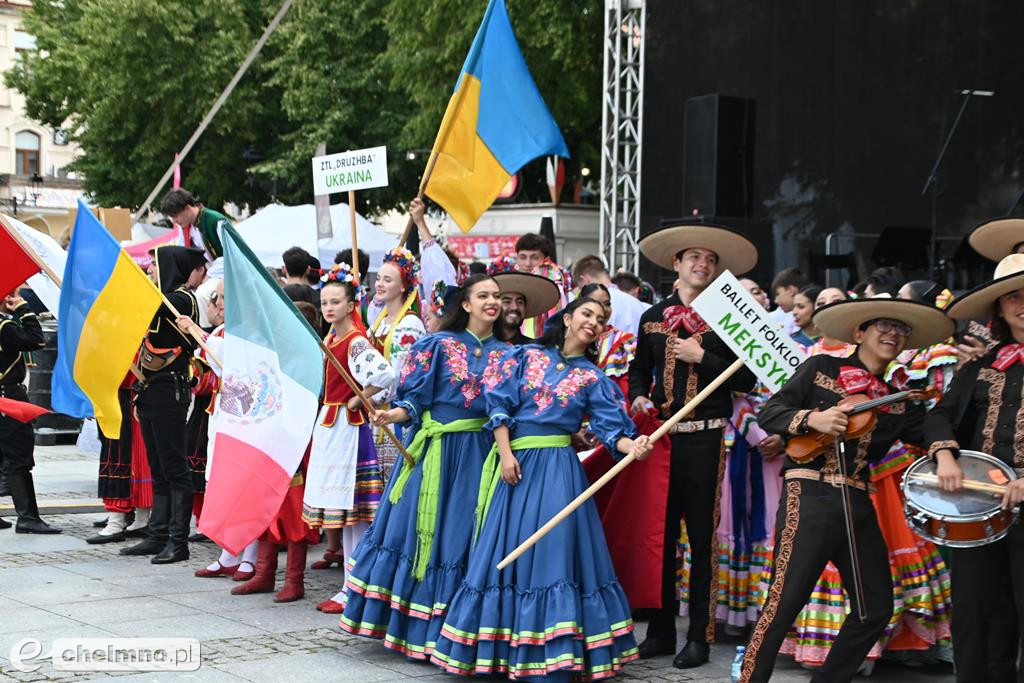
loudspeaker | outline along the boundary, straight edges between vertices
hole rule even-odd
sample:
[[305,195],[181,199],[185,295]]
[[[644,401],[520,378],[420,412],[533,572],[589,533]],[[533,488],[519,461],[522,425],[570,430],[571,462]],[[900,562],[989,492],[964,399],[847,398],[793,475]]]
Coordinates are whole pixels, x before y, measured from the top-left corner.
[[687,99],[685,106],[684,139],[683,205],[684,213],[690,215],[749,217],[753,215],[753,181],[756,103],[753,99],[712,94]]

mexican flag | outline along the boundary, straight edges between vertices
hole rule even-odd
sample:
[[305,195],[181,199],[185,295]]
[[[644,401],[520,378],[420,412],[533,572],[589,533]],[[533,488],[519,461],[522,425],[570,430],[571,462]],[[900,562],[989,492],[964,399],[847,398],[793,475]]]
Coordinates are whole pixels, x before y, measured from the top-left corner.
[[299,466],[314,429],[323,377],[323,357],[316,334],[231,225],[223,225],[221,237],[224,247],[224,295],[225,313],[224,340],[221,350],[221,387],[210,429],[213,443],[211,471],[198,529],[219,545],[236,554],[268,527],[287,493],[292,478]]

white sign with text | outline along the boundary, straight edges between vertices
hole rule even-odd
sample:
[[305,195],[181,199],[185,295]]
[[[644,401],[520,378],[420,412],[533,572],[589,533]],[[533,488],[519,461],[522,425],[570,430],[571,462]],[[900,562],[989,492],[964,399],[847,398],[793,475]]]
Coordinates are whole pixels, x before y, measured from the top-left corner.
[[707,324],[773,393],[781,388],[806,357],[800,345],[782,329],[769,321],[765,310],[729,271],[724,271],[692,302],[692,306]]
[[388,182],[386,146],[377,147],[313,157],[312,164],[314,195],[322,195],[387,186]]

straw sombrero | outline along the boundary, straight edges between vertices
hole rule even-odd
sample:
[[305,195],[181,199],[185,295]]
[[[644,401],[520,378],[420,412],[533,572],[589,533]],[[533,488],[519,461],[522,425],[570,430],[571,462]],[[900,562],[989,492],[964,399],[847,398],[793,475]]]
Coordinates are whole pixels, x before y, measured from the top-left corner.
[[856,344],[854,333],[863,323],[882,318],[897,320],[905,323],[913,329],[907,341],[906,348],[924,348],[943,341],[953,334],[956,325],[941,310],[925,303],[900,299],[878,299],[872,298],[836,302],[818,309],[813,316],[813,323],[823,335],[852,344]]
[[993,276],[993,280],[969,291],[953,300],[946,310],[951,318],[961,320],[979,320],[992,318],[995,303],[1000,296],[1024,287],[1024,254],[1010,254],[999,261]]
[[495,273],[491,277],[498,283],[501,293],[513,292],[523,295],[526,300],[524,319],[528,319],[544,313],[550,310],[558,304],[560,299],[559,290],[553,281],[541,276],[518,272]]
[[642,238],[638,245],[642,253],[654,263],[669,270],[673,269],[675,255],[684,250],[692,248],[704,248],[712,251],[718,256],[719,262],[718,272],[728,270],[737,277],[753,269],[757,262],[757,250],[752,242],[738,233],[723,227],[705,224],[684,224],[660,229]]
[[969,243],[974,250],[987,259],[998,262],[1006,256],[1013,253],[1016,246],[1024,241],[1024,218],[1003,218],[990,221],[982,224],[973,229],[968,238]]

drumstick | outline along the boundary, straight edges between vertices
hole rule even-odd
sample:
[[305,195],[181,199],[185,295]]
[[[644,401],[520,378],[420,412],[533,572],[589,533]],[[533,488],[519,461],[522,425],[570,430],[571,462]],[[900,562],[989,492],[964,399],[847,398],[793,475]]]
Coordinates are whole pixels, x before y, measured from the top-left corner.
[[[1006,490],[1006,486],[967,479],[962,482],[963,489],[985,492],[1003,496]],[[910,475],[911,478],[925,483],[937,485],[939,483],[939,479],[937,475],[924,473],[915,473]]]

